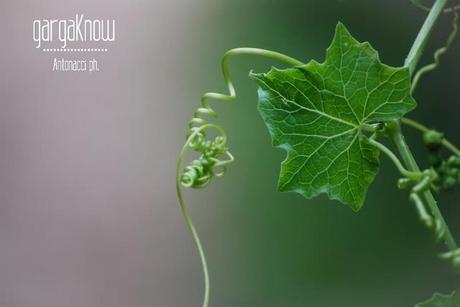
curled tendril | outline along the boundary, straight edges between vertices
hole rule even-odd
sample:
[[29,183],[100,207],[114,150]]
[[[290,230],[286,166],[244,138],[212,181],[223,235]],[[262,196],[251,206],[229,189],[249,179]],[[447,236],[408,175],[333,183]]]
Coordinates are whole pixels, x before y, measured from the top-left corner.
[[[410,199],[414,204],[417,211],[420,219],[424,224],[428,228],[433,230],[435,237],[437,243],[444,237],[446,231],[446,227],[444,223],[438,219],[431,215],[425,207],[420,195],[425,191],[431,187],[433,183],[438,177],[436,173],[433,169],[431,169],[424,171],[425,176],[412,187],[410,195]],[[460,248],[458,248],[453,250],[449,250],[445,252],[439,253],[439,257],[443,259],[448,260],[452,263],[453,267],[460,270]]]
[[[221,65],[223,76],[229,92],[229,95],[218,93],[205,93],[201,98],[201,106],[195,111],[192,119],[189,123],[186,141],[182,148],[177,161],[176,174],[176,190],[177,196],[185,221],[191,232],[202,264],[205,288],[202,307],[207,307],[209,302],[210,288],[209,276],[205,254],[202,245],[195,227],[191,219],[181,191],[181,187],[194,188],[204,188],[210,183],[213,177],[224,176],[227,165],[235,160],[227,147],[227,139],[225,131],[221,126],[214,124],[208,122],[204,117],[217,118],[217,113],[209,106],[209,100],[216,100],[226,102],[233,101],[236,97],[236,92],[229,75],[228,61],[230,57],[238,55],[253,55],[262,56],[278,60],[293,66],[300,66],[304,63],[290,57],[277,52],[255,48],[236,48],[226,52],[222,58]],[[191,150],[199,154],[198,158],[191,161],[182,171],[182,165],[186,151]],[[212,140],[207,133],[208,130],[213,130],[218,133]]]
[[[208,128],[214,128],[221,134],[212,140],[207,139],[206,129],[202,128],[209,123],[204,117],[216,118],[218,115],[210,106],[209,102],[211,99],[225,102],[229,102],[236,99],[236,92],[233,84],[230,78],[229,71],[228,62],[231,57],[237,55],[258,55],[276,59],[285,62],[294,66],[302,65],[303,63],[286,55],[272,51],[255,48],[237,48],[229,50],[225,53],[222,59],[221,64],[222,73],[229,92],[229,94],[225,94],[209,92],[204,94],[201,98],[201,106],[195,111],[192,119],[189,123],[187,136],[188,140],[188,147],[200,154],[199,159],[192,161],[184,170],[183,174],[180,179],[182,186],[194,188],[205,188],[214,176],[222,176],[226,170],[226,164],[231,163],[234,159],[226,146],[226,136],[224,130],[219,126],[213,124]],[[221,156],[226,156],[227,160],[221,160]],[[220,168],[220,172],[215,170]]]
[[[229,151],[226,145],[226,136],[222,127],[213,124],[209,124],[202,116],[217,117],[217,113],[209,106],[208,98],[215,98],[216,94],[225,98],[220,100],[232,100],[236,97],[233,90],[233,96],[229,96],[221,94],[211,93],[207,93],[203,95],[201,101],[202,105],[195,111],[194,116],[189,123],[189,130],[187,136],[187,143],[189,148],[200,154],[199,158],[190,162],[189,166],[186,166],[180,179],[182,186],[189,188],[202,188],[206,187],[214,176],[222,176],[226,170],[226,164],[231,163],[234,159],[232,155]],[[206,128],[215,128],[220,135],[216,136],[213,140],[208,139]],[[221,160],[221,156],[227,156],[227,160]],[[220,171],[215,170],[220,167]]]
[[[225,165],[233,161],[233,157],[226,147],[226,142],[224,136],[218,136],[212,141],[205,139],[203,134],[195,136],[197,137],[189,143],[189,147],[202,154],[200,158],[192,161],[186,166],[180,179],[181,184],[185,187],[192,188],[202,188],[206,187],[214,176],[221,176],[225,174],[226,169]],[[218,156],[227,155],[228,159],[226,160],[219,160]],[[220,171],[216,171],[217,167],[221,167]]]
[[[444,238],[449,231],[445,223],[440,215],[433,212],[429,213],[422,200],[423,192],[429,189],[432,189],[439,192],[446,189],[452,188],[451,181],[454,181],[457,185],[460,184],[460,149],[444,137],[443,133],[437,132],[414,120],[407,118],[402,118],[401,122],[423,133],[423,141],[429,154],[428,161],[430,165],[430,169],[424,172],[425,175],[431,178],[417,181],[406,177],[399,180],[398,185],[401,188],[407,188],[413,186],[410,195],[410,199],[414,204],[420,219],[427,227],[433,231],[437,242]],[[448,245],[449,250],[439,254],[440,258],[451,261],[455,269],[460,270],[460,250],[455,243]],[[442,147],[448,149],[453,155],[446,159],[442,157],[440,151]]]
[[460,7],[460,3],[459,5],[446,9],[449,10],[449,9],[453,12],[452,25],[452,29],[446,41],[445,45],[435,50],[433,57],[434,59],[433,63],[428,64],[419,69],[415,75],[412,82],[411,91],[412,92],[414,91],[422,75],[437,68],[440,63],[440,57],[448,50],[455,38],[458,32],[458,23],[459,15],[457,11]]

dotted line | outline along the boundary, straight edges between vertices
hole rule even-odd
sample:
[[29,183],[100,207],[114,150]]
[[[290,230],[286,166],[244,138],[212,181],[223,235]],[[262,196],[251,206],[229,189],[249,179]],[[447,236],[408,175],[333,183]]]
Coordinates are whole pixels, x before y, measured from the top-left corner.
[[45,48],[44,47],[43,52],[107,52],[108,50],[109,49],[103,48],[55,48]]

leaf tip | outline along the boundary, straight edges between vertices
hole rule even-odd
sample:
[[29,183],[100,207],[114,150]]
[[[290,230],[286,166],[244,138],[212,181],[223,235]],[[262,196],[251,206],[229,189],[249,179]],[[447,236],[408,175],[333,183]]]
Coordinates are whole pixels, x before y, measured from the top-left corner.
[[344,24],[340,21],[338,21],[336,27],[335,31],[338,35],[338,33],[343,34],[341,33],[351,35],[350,33]]
[[354,212],[358,212],[363,206],[364,202],[364,199],[363,199],[356,202],[349,203],[349,205]]

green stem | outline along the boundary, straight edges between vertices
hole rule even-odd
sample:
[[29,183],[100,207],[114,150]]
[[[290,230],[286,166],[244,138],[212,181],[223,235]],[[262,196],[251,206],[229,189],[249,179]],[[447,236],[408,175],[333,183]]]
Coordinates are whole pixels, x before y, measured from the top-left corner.
[[[411,0],[412,3],[419,8],[424,10],[426,11],[430,11],[431,7],[429,7],[423,4],[421,0]],[[460,9],[460,5],[457,4],[457,5],[452,6],[444,9],[443,12],[445,13],[449,13],[458,11]]]
[[409,68],[410,73],[412,75],[423,53],[424,49],[433,30],[435,24],[443,10],[448,0],[436,0],[429,13],[413,44],[411,49],[405,61],[404,66]]
[[430,129],[426,126],[412,119],[405,117],[403,118],[401,118],[401,123],[411,127],[424,133],[429,131],[433,129]]
[[417,172],[409,171],[404,167],[400,161],[391,150],[386,147],[386,146],[372,138],[369,138],[369,142],[385,154],[386,154],[395,165],[399,172],[405,177],[415,180],[419,180],[423,175],[420,171]]
[[[448,0],[436,0],[415,40],[411,49],[406,59],[404,66],[409,68],[410,73],[412,75],[420,59],[424,49],[436,22]],[[396,122],[389,131],[390,136],[397,148],[407,168],[411,171],[418,172],[420,170],[412,153],[404,139],[404,137],[401,132],[400,122]],[[443,239],[448,249],[452,251],[458,248],[457,244],[448,227],[444,219],[430,190],[428,189],[423,192],[423,196],[429,209],[433,215],[440,223],[445,230],[443,233]]]
[[[454,238],[444,218],[437,205],[437,203],[429,189],[428,189],[423,192],[423,196],[434,218],[440,222],[442,228],[445,229],[443,236],[443,239],[448,249],[452,251],[458,248]],[[416,172],[420,172],[420,168],[418,166],[412,153],[404,139],[404,137],[400,130],[400,126],[395,124],[395,129],[390,129],[390,136],[395,144],[399,152],[402,157],[404,162],[409,170]]]

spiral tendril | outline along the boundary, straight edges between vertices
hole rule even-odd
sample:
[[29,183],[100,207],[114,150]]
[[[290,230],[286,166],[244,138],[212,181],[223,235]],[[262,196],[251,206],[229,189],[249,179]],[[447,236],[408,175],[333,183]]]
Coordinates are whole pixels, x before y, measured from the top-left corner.
[[[281,61],[293,66],[299,66],[305,64],[297,60],[277,52],[255,48],[238,48],[229,50],[225,53],[222,59],[221,64],[222,73],[229,92],[229,94],[225,94],[209,92],[204,94],[201,98],[201,105],[194,113],[192,120],[190,120],[186,137],[186,141],[182,148],[177,161],[176,174],[176,191],[178,200],[186,223],[190,230],[196,246],[202,265],[205,287],[202,307],[207,307],[209,303],[210,287],[209,276],[205,254],[197,232],[188,212],[181,190],[181,186],[188,188],[204,188],[210,183],[213,177],[224,176],[227,164],[233,162],[234,158],[226,146],[227,140],[226,133],[222,127],[208,122],[204,117],[217,118],[217,113],[210,106],[209,101],[210,99],[226,102],[234,101],[236,97],[236,92],[229,75],[228,61],[232,56],[241,55],[254,55],[266,57]],[[192,160],[182,171],[182,165],[185,154],[188,148],[199,154],[199,158]],[[206,132],[211,129],[218,133],[216,135],[212,140]]]
[[[221,134],[209,141],[206,130],[201,128],[209,123],[204,117],[218,118],[218,114],[211,107],[209,102],[211,99],[225,102],[229,102],[236,99],[236,92],[233,83],[230,78],[229,73],[228,61],[230,57],[237,55],[260,55],[283,61],[294,66],[302,65],[303,63],[285,55],[272,51],[255,48],[237,48],[229,50],[225,53],[222,59],[221,64],[222,73],[229,92],[229,94],[216,93],[212,92],[205,93],[201,98],[201,106],[197,108],[188,126],[187,138],[193,135],[188,142],[188,147],[194,151],[200,154],[199,158],[190,162],[189,166],[186,166],[180,179],[182,186],[194,188],[204,188],[210,183],[212,178],[224,175],[226,170],[226,165],[234,161],[234,158],[226,146],[226,138],[224,130],[220,126],[212,124],[209,128],[215,128]],[[222,160],[223,155],[228,158]],[[220,171],[215,170],[220,167]]]
[[[189,144],[189,147],[202,154],[198,159],[191,161],[189,165],[186,166],[180,179],[181,183],[184,187],[198,188],[202,188],[206,187],[214,176],[223,176],[226,170],[225,165],[233,161],[233,157],[225,145],[226,139],[222,136],[217,136],[213,141],[207,140],[206,141],[204,132],[200,132]],[[221,160],[217,158],[223,155],[227,155],[228,159],[226,160]],[[218,167],[223,167],[218,173],[215,169]]]
[[460,4],[450,8],[453,13],[452,24],[452,29],[446,41],[445,45],[435,50],[433,57],[433,63],[428,64],[419,69],[415,75],[412,82],[411,91],[412,92],[414,91],[421,77],[426,73],[435,69],[439,66],[440,62],[440,58],[444,53],[448,51],[448,50],[455,38],[458,32],[458,23],[459,15],[457,11],[460,7]]
[[[398,187],[402,188],[407,188],[412,187],[410,195],[410,200],[415,205],[419,218],[425,226],[433,231],[436,242],[440,241],[450,233],[445,223],[440,215],[433,211],[429,213],[423,202],[422,198],[427,190],[432,189],[438,192],[451,189],[455,186],[460,186],[460,150],[453,144],[444,137],[444,134],[429,128],[413,119],[403,118],[401,122],[423,133],[423,142],[427,150],[428,154],[429,169],[425,170],[421,179],[415,180],[402,173],[405,177],[398,180]],[[448,250],[439,254],[440,258],[451,261],[454,268],[460,270],[460,250],[457,246],[454,241],[452,245],[446,243]],[[452,153],[448,158],[444,158],[440,151],[443,147],[447,149]]]
[[[432,229],[435,236],[436,243],[438,242],[444,237],[446,230],[446,225],[432,215],[431,215],[425,207],[420,195],[423,192],[431,188],[433,184],[438,178],[437,173],[433,169],[429,169],[423,172],[425,176],[411,188],[410,199],[414,204],[419,216],[419,218],[424,224],[427,228]],[[439,257],[443,259],[448,260],[452,263],[453,267],[460,270],[460,247],[453,250],[449,250],[445,252],[439,253]]]

